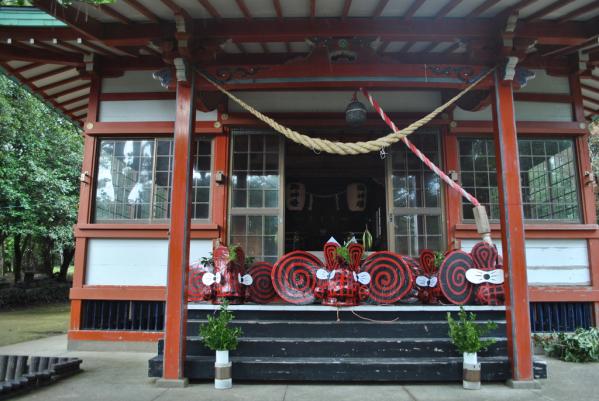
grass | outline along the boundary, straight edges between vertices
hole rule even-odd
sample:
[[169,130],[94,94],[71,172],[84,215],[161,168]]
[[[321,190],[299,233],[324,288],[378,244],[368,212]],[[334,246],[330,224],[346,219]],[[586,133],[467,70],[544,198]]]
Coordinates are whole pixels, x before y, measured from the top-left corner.
[[0,311],[0,346],[38,339],[54,335],[62,334],[67,332],[69,319],[69,314],[70,308],[69,304],[57,304],[53,305],[35,306],[16,310],[8,311]]

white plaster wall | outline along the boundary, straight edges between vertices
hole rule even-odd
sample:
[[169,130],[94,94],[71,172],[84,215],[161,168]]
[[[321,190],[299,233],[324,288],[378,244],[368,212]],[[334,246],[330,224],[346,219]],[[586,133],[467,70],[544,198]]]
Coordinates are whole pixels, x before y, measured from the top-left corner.
[[547,74],[545,70],[532,70],[535,74],[535,78],[528,81],[526,85],[518,91],[520,92],[529,93],[567,94],[570,94],[570,87],[568,77],[564,76],[551,76]]
[[[263,91],[259,92],[250,91],[236,93],[241,99],[262,112],[337,112],[341,115],[352,98],[352,92],[342,91],[328,91],[324,92],[312,91]],[[379,92],[373,91],[372,95],[386,112],[429,112],[441,104],[441,96],[439,92],[433,91],[383,91]],[[234,102],[229,100],[229,112],[243,112],[244,110]],[[373,111],[364,97],[358,96],[359,100],[367,106],[368,110]]]
[[[174,121],[176,113],[176,103],[175,99],[165,99],[161,100],[143,100],[111,101],[100,101],[99,122],[140,122],[163,121]],[[196,112],[196,121],[216,121],[219,113],[215,110],[210,112]]]
[[[533,285],[590,285],[590,276],[587,241],[583,239],[527,239],[526,244],[526,253],[528,284]],[[477,241],[477,240],[462,240],[462,250],[469,252]],[[502,254],[501,243],[498,239],[495,243]]]
[[113,78],[102,78],[102,93],[132,93],[155,92],[167,92],[167,90],[160,85],[160,82],[152,77],[154,70],[145,70],[141,71],[126,71],[122,76]]
[[[560,122],[569,122],[573,121],[573,113],[571,104],[567,103],[515,101],[515,117],[516,121],[537,121]],[[454,108],[454,120],[459,121],[492,121],[492,106],[490,105],[480,110],[475,112],[466,111],[458,107]]]
[[[90,239],[88,245],[85,285],[119,285],[142,286],[165,286],[167,275],[168,240],[164,239]],[[212,240],[190,240],[190,261],[196,260],[202,257],[207,257],[212,250]]]

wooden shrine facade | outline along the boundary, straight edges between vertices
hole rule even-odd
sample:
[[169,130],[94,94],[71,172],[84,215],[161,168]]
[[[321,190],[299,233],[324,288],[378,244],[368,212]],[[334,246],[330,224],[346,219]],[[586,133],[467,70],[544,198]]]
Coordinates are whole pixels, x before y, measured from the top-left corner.
[[[599,318],[599,230],[595,208],[595,187],[588,150],[588,125],[599,107],[599,75],[598,64],[599,7],[595,1],[506,0],[466,1],[399,0],[279,1],[238,0],[234,2],[166,0],[125,0],[95,8],[77,2],[66,8],[41,0],[32,4],[55,18],[56,26],[0,26],[0,64],[5,71],[82,126],[85,140],[80,209],[75,229],[76,247],[69,339],[74,346],[90,341],[165,342],[163,378],[182,379],[187,309],[188,263],[209,255],[216,243],[241,242],[255,256],[272,262],[292,249],[292,212],[286,210],[288,173],[315,183],[320,173],[309,165],[320,162],[312,154],[282,139],[203,78],[203,73],[280,123],[306,133],[348,141],[373,138],[389,132],[376,113],[370,113],[361,129],[348,128],[343,113],[355,90],[367,88],[400,127],[406,126],[447,101],[473,80],[496,68],[474,89],[434,119],[413,140],[428,149],[442,168],[489,207],[493,240],[499,245],[506,271],[505,304],[512,378],[525,381],[532,380],[531,333],[531,302],[542,311],[544,305],[584,306],[595,324]],[[336,181],[347,179],[343,174],[380,174],[381,249],[417,256],[421,241],[434,250],[471,249],[479,237],[468,207],[463,206],[460,195],[432,179],[414,186],[415,203],[399,204],[395,176],[428,177],[428,171],[397,167],[392,161],[410,157],[395,148],[387,150],[390,158],[336,159],[337,169],[323,161],[319,168],[335,170]],[[411,215],[416,228],[429,227],[424,235],[399,232],[397,220]],[[240,179],[259,174],[264,186],[254,188],[240,184]],[[250,219],[259,216],[261,227],[250,233]],[[424,183],[437,187],[429,200]],[[313,200],[324,194],[313,189]]]

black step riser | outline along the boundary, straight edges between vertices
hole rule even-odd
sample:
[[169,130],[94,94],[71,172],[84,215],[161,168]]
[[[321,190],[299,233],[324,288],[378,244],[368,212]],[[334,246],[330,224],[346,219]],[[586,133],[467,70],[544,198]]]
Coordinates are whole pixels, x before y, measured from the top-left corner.
[[[335,310],[310,311],[278,310],[273,311],[257,310],[232,310],[236,320],[273,320],[296,321],[328,321],[333,322],[337,321],[338,316]],[[344,309],[340,309],[339,314],[339,319],[343,321],[364,321],[362,318],[372,319],[384,321],[390,321],[396,319],[400,321],[446,321],[447,312],[443,311],[432,311],[428,310],[420,311],[385,311],[383,307],[376,311],[357,311],[356,313],[362,317],[354,315],[351,311]],[[478,320],[482,321],[495,320],[504,321],[506,317],[504,311],[475,311]],[[206,319],[206,315],[214,313],[213,311],[192,309],[188,311],[188,319]],[[455,318],[458,312],[451,312],[452,316]]]
[[[448,326],[446,322],[416,322],[412,324],[393,323],[389,324],[362,322],[343,322],[339,324],[335,322],[267,322],[246,322],[236,321],[233,326],[242,328],[244,337],[267,337],[290,338],[443,338],[448,336]],[[201,321],[188,321],[187,334],[191,336],[199,335]],[[490,332],[487,336],[500,337],[505,337],[506,333],[505,324],[499,323],[496,329]]]
[[[380,381],[419,382],[461,381],[463,373],[462,361],[455,361],[444,363],[423,361],[417,364],[372,364],[364,365],[349,363],[321,363],[297,364],[262,361],[258,364],[237,361],[233,358],[232,378],[237,381],[243,380],[254,381],[258,380],[279,381],[323,381],[332,382],[341,381],[345,382],[350,381],[375,382]],[[487,361],[481,360],[483,367],[481,373],[482,381],[506,381],[510,376],[509,362],[505,359],[501,361]],[[214,378],[214,365],[208,361],[191,361],[187,360],[185,366],[185,371],[189,378],[199,380],[209,380]],[[155,360],[150,361],[150,375],[158,375],[162,370],[161,360]]]
[[[457,357],[462,356],[449,340],[422,341],[406,340],[389,341],[359,340],[302,341],[265,341],[245,341],[241,340],[237,349],[230,352],[231,356],[256,357],[289,357],[296,358],[300,357],[359,358],[389,358],[412,357]],[[188,341],[186,345],[187,355],[194,356],[214,356],[214,351],[206,348],[200,340]],[[507,342],[503,340],[496,343],[487,350],[480,353],[481,357],[490,356],[505,356],[507,352]]]

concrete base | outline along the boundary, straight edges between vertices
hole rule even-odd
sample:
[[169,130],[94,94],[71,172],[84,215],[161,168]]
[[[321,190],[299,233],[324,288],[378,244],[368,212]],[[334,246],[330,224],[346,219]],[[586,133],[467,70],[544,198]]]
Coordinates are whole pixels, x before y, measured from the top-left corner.
[[166,379],[160,378],[158,379],[157,379],[155,384],[157,387],[166,388],[184,388],[188,386],[189,382],[187,378],[179,379]]
[[68,339],[67,348],[70,351],[92,351],[125,352],[141,352],[146,353],[148,352],[153,353],[157,352],[157,342],[151,341],[95,341],[73,340]]
[[510,379],[506,381],[506,386],[507,386],[514,389],[521,390],[541,389],[541,385],[538,381],[534,380],[516,380]]

